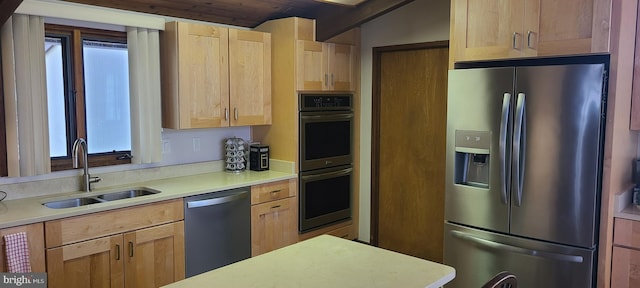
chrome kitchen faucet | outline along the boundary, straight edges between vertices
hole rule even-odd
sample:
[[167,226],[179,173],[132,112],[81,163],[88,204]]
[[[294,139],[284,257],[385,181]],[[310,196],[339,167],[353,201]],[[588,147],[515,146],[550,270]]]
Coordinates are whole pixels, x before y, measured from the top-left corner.
[[84,181],[84,185],[83,187],[84,191],[89,192],[91,191],[91,183],[96,183],[102,180],[100,177],[91,177],[89,173],[88,166],[88,150],[86,140],[82,138],[77,138],[73,144],[72,152],[73,164],[73,168],[78,168],[78,147],[81,147],[83,151],[83,164],[84,172],[83,177]]

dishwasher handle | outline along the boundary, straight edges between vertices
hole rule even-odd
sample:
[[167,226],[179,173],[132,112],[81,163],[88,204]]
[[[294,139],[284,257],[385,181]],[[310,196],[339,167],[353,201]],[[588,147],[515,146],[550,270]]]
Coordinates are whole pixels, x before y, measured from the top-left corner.
[[222,197],[218,197],[201,200],[191,201],[187,201],[187,208],[194,208],[210,206],[236,201],[248,197],[249,191],[244,191],[239,193]]

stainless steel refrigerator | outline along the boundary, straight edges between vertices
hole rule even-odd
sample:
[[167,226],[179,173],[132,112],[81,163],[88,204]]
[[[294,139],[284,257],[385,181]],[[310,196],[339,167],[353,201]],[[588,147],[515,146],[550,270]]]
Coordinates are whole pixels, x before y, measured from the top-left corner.
[[594,287],[596,271],[604,126],[606,73],[604,64],[560,65],[462,69],[450,70],[448,97],[444,263],[456,268],[456,278],[446,287],[480,287],[494,275],[505,270],[515,273],[521,288],[546,287]]

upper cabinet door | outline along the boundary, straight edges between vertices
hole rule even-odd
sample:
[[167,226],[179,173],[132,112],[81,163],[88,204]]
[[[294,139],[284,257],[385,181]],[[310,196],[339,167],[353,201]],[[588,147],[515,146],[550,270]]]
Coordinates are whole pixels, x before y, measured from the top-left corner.
[[353,78],[354,73],[353,69],[355,60],[355,46],[349,45],[328,43],[328,52],[329,82],[328,86],[332,88],[332,90],[345,91],[350,91],[355,90]]
[[354,90],[354,83],[355,46],[349,45],[301,40],[297,40],[297,89],[304,91],[350,91]]
[[230,95],[231,126],[238,126],[271,124],[271,34],[253,31],[229,29],[229,51]]
[[180,124],[181,128],[204,128],[228,126],[225,110],[228,106],[229,93],[228,84],[229,74],[227,61],[228,53],[228,29],[224,28],[198,24],[178,23],[179,60],[180,60],[179,72]]
[[521,55],[524,36],[522,35],[524,11],[524,0],[490,0],[484,1],[454,0],[454,32],[456,61],[489,59],[517,57]]
[[608,36],[608,24],[605,28],[601,23],[608,23],[608,16],[603,14],[602,4],[608,1],[598,0],[575,0],[567,1],[545,0],[526,0],[524,32],[525,40],[524,51],[526,56],[543,56],[593,53],[608,51],[607,39],[602,38]]
[[166,23],[165,30],[162,35],[164,40],[162,64],[163,86],[162,106],[163,110],[163,127],[174,129],[225,127],[229,125],[228,119],[229,83],[228,58],[228,29],[224,28],[200,24],[177,22]]
[[454,61],[467,61],[525,57],[570,55],[609,52],[609,29],[611,0],[489,0],[483,1],[461,0],[453,0],[452,39],[452,47],[454,51]]
[[303,40],[297,40],[297,89],[300,90],[312,90],[317,91],[326,90],[325,85],[329,83],[324,79],[327,75],[327,64],[325,56],[326,52],[325,51],[326,47],[323,43],[319,42]]

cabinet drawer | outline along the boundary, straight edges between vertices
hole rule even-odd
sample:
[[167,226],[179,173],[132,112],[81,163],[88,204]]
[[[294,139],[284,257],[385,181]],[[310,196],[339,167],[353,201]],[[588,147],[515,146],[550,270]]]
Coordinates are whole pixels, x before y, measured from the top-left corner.
[[633,248],[640,249],[640,221],[636,221],[625,219],[619,218],[615,218],[614,231],[614,244]]
[[621,247],[613,247],[611,284],[611,287],[620,288],[640,287],[640,275],[637,268],[640,264],[640,251]]
[[351,240],[352,240],[356,237],[353,237],[352,233],[353,227],[352,225],[347,226],[332,230],[326,233],[326,234],[346,239]]
[[296,179],[291,179],[289,180],[274,182],[251,186],[251,203],[252,205],[271,201],[275,200],[282,199],[296,195]]
[[[352,240],[356,238],[355,231],[352,230],[353,224],[353,220],[347,220],[349,221],[342,222],[329,226],[325,227],[298,235],[298,240],[301,241],[325,234],[333,235],[334,236],[344,238],[347,236]],[[354,234],[349,236],[349,232]]]
[[183,204],[182,198],[168,201],[96,213],[54,220],[45,222],[45,227],[46,247],[49,248],[100,237],[176,221],[184,219]]

